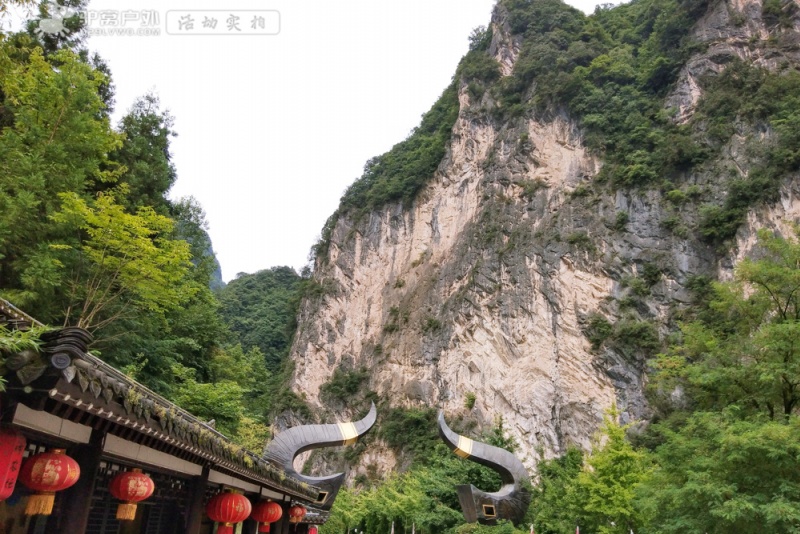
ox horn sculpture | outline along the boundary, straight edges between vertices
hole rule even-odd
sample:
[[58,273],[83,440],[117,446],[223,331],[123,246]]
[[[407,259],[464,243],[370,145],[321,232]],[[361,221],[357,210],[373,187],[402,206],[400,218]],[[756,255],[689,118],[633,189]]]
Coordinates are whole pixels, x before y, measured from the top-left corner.
[[452,431],[445,422],[443,412],[438,413],[439,434],[442,439],[455,454],[461,457],[488,467],[499,474],[503,485],[497,492],[489,493],[480,490],[471,484],[457,486],[459,501],[467,523],[479,522],[483,524],[492,525],[503,519],[512,521],[516,525],[520,524],[526,512],[531,499],[528,487],[529,476],[527,470],[519,459],[507,450],[473,440]]
[[335,424],[303,425],[290,428],[278,434],[268,446],[265,455],[266,459],[283,467],[288,476],[313,486],[320,488],[320,493],[315,505],[323,510],[329,511],[345,478],[345,473],[340,473],[323,477],[311,477],[300,474],[293,468],[293,462],[298,455],[308,450],[353,444],[371,429],[376,420],[376,409],[373,402],[369,412],[361,421]]

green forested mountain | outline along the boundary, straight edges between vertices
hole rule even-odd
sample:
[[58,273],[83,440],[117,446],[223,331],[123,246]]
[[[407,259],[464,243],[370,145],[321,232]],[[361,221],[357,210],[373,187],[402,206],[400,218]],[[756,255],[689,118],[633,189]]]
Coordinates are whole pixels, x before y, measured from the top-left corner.
[[[261,449],[275,414],[317,420],[303,397],[287,389],[296,363],[289,358],[292,342],[313,318],[310,304],[341,293],[335,283],[284,266],[242,275],[222,288],[202,208],[194,199],[171,200],[167,195],[177,175],[169,153],[174,123],[153,93],[140,97],[116,126],[108,118],[114,99],[112,77],[101,58],[89,58],[77,33],[63,40],[25,32],[0,35],[0,294],[49,325],[80,325],[95,334],[94,353],[253,449]],[[800,160],[800,8],[794,0],[638,0],[617,7],[601,6],[589,17],[557,0],[500,0],[494,26],[476,29],[452,82],[412,134],[390,151],[367,162],[363,176],[347,190],[313,250],[322,269],[339,221],[363,222],[386,205],[412,206],[449,155],[459,119],[506,134],[481,165],[492,170],[503,153],[535,153],[525,121],[572,120],[586,150],[603,164],[598,172],[569,191],[564,218],[599,209],[603,200],[636,191],[667,214],[652,234],[700,249],[709,263],[724,263],[746,218],[780,197],[781,188],[795,192]],[[797,234],[764,231],[755,236],[752,258],[739,260],[730,281],[714,281],[712,270],[684,279],[649,257],[632,276],[617,258],[602,268],[615,276],[617,296],[607,299],[617,321],[595,311],[579,325],[597,359],[616,351],[641,367],[649,419],[625,427],[611,409],[588,451],[571,448],[555,459],[540,451],[527,520],[541,534],[574,532],[577,524],[583,533],[800,533],[800,305],[800,244]],[[434,436],[434,399],[417,399],[425,408],[398,406],[378,392],[369,368],[348,352],[346,365],[331,368],[319,394],[329,406],[379,404],[381,417],[372,436],[336,459],[355,466],[368,446],[384,447],[396,457],[399,471],[385,481],[367,466],[340,495],[325,532],[416,530],[421,533],[520,532],[528,527],[464,525],[453,485],[470,482],[492,491],[498,478],[449,454]],[[492,180],[519,193],[481,196],[488,207],[467,252],[492,248],[485,258],[463,254],[469,268],[457,274],[466,289],[452,293],[469,313],[478,307],[466,293],[472,287],[501,295],[501,279],[480,272],[493,261],[504,276],[519,275],[514,254],[540,245],[574,254],[567,269],[601,255],[591,235],[564,224],[525,233],[517,228],[551,184],[541,181],[515,181],[499,172]],[[374,361],[401,360],[394,344],[404,328],[409,337],[431,339],[449,328],[443,311],[409,300],[406,307],[388,306],[380,340],[364,349]],[[668,275],[683,284],[660,318],[647,300]],[[701,36],[728,29],[737,36],[728,44],[748,53],[708,53]],[[698,68],[693,58],[719,65],[692,79],[696,92],[670,101],[686,73]],[[629,231],[629,212],[613,204],[613,218],[602,224],[606,236]],[[491,431],[476,438],[514,449],[502,417]],[[466,395],[459,425],[465,434],[474,432],[475,392]],[[506,73],[495,55],[501,36],[516,60]],[[2,334],[0,350],[17,350],[30,341]],[[375,293],[400,293],[408,283],[399,277]],[[428,294],[444,276],[432,274],[418,283]],[[414,366],[436,366],[438,356],[427,354]],[[425,316],[417,325],[408,318],[421,309]],[[413,269],[426,262],[425,252],[412,262]],[[678,109],[688,98],[693,112]],[[523,202],[522,216],[510,209]]]
[[246,350],[257,348],[264,354],[267,367],[271,372],[277,372],[286,358],[294,331],[294,324],[303,279],[290,267],[277,267],[252,274],[241,274],[218,293],[221,306],[220,314]]
[[[219,429],[258,451],[267,435],[265,390],[279,386],[277,377],[270,383],[265,358],[255,344],[243,350],[221,316],[218,299],[211,289],[222,286],[202,207],[192,198],[170,200],[167,195],[177,176],[170,154],[170,140],[174,135],[172,117],[163,110],[156,94],[145,95],[135,102],[115,128],[108,117],[114,101],[112,75],[100,57],[89,57],[84,47],[79,18],[65,24],[75,31],[65,38],[28,32],[0,34],[0,295],[49,325],[80,326],[95,334],[94,353],[203,418],[215,419]],[[86,2],[71,2],[75,8]]]

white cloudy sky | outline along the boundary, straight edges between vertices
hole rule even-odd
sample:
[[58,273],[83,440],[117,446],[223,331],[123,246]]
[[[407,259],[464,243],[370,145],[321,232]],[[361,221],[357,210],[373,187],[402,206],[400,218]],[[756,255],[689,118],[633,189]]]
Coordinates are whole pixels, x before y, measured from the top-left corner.
[[[249,37],[165,35],[91,37],[89,46],[109,62],[117,89],[115,118],[119,118],[137,97],[153,89],[174,117],[178,135],[171,146],[179,177],[171,196],[193,195],[207,212],[212,240],[226,281],[238,275],[278,265],[303,266],[326,218],[335,210],[343,190],[359,176],[366,160],[385,151],[404,138],[448,84],[461,56],[466,52],[471,28],[488,24],[494,0],[265,0],[228,0],[223,9],[267,9],[280,11],[282,28],[278,35]],[[220,9],[221,4],[206,0],[92,0],[90,10],[158,10],[163,18],[168,10]],[[570,4],[591,13],[598,1],[567,0]]]

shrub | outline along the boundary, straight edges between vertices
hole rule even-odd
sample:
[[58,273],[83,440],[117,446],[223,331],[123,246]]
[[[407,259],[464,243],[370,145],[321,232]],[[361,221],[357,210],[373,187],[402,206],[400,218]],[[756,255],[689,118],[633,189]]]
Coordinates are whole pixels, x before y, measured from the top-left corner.
[[661,268],[657,265],[653,263],[645,263],[643,268],[642,277],[646,284],[650,287],[654,285],[659,282],[662,276],[663,272]]
[[660,342],[657,330],[653,324],[649,322],[626,319],[615,324],[612,337],[614,347],[618,350],[626,357],[630,359],[645,359],[653,356],[660,346]]
[[423,333],[434,333],[439,331],[442,327],[442,323],[437,319],[433,317],[428,317],[423,320],[422,329]]
[[535,180],[522,180],[516,183],[522,188],[522,197],[528,200],[532,200],[539,191],[543,189],[547,189],[549,187],[545,181],[540,179]]
[[465,395],[465,400],[464,405],[467,410],[471,410],[474,408],[476,401],[476,396],[474,392],[467,392]]
[[436,420],[436,410],[432,408],[419,409],[391,408],[380,411],[377,432],[378,437],[382,439],[393,449],[397,451],[407,451],[413,454],[424,454],[429,455],[439,441]]
[[335,370],[333,375],[330,380],[321,386],[320,391],[321,397],[330,400],[336,400],[342,402],[346,402],[361,390],[363,385],[369,379],[369,370],[364,367],[357,370],[345,371],[340,368]]
[[594,250],[594,245],[591,239],[586,232],[576,232],[567,236],[565,240],[569,244],[577,248],[589,251]]
[[591,344],[593,350],[598,350],[606,340],[610,337],[613,332],[613,326],[604,316],[598,313],[592,313],[589,317],[588,324],[584,332]]
[[624,230],[630,218],[628,213],[623,211],[618,211],[616,215],[614,223],[614,229],[618,231]]

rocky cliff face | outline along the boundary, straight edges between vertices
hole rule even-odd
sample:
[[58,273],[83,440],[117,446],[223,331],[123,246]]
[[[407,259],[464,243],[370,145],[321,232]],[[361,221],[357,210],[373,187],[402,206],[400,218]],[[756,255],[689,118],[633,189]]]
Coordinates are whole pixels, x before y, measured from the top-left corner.
[[[577,124],[565,115],[545,122],[532,119],[498,123],[475,111],[481,104],[462,86],[459,115],[447,154],[432,179],[410,208],[394,203],[356,222],[344,215],[335,225],[327,258],[319,258],[314,277],[331,290],[322,298],[304,303],[291,357],[296,363],[293,388],[320,408],[320,389],[337,369],[369,368],[369,388],[398,406],[441,407],[449,416],[462,415],[486,427],[502,414],[507,431],[518,441],[525,464],[532,468],[541,450],[549,458],[572,444],[587,448],[605,410],[616,402],[624,422],[646,419],[649,413],[644,394],[647,358],[655,351],[650,335],[667,336],[691,296],[686,285],[695,275],[728,276],[735,262],[752,248],[757,227],[783,228],[800,217],[800,181],[786,181],[780,202],[753,210],[732,251],[722,254],[685,232],[675,232],[675,223],[688,225],[699,216],[695,206],[674,207],[659,190],[616,190],[591,186],[603,162],[586,150]],[[675,121],[688,121],[702,93],[698,80],[710,72],[721,72],[734,56],[777,70],[785,62],[800,63],[795,40],[799,32],[782,32],[787,45],[778,49],[758,44],[776,36],[761,17],[761,0],[717,1],[693,30],[697,39],[707,45],[687,63],[665,105],[678,110]],[[721,200],[726,193],[714,171],[726,165],[746,174],[750,164],[744,144],[751,131],[740,131],[713,163],[697,170],[686,182]],[[492,23],[494,36],[490,51],[508,76],[519,53],[519,36],[512,36],[502,8],[496,10]],[[628,332],[612,343],[593,346],[586,333],[604,321]],[[393,457],[376,449],[363,457],[390,469]],[[474,407],[467,409],[464,400],[474,395]],[[343,419],[353,415],[346,410],[338,414]]]

